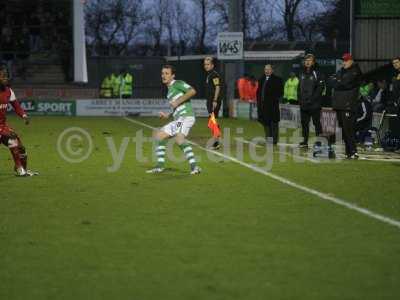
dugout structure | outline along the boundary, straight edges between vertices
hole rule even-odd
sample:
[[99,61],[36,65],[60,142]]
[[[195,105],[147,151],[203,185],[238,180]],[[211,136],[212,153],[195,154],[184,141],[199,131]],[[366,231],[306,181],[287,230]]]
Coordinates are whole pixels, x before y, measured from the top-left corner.
[[361,67],[363,72],[367,72],[389,63],[392,58],[398,56],[400,52],[400,0],[352,0],[353,7],[352,10],[352,24],[351,28],[352,36],[351,40],[353,53],[354,57]]

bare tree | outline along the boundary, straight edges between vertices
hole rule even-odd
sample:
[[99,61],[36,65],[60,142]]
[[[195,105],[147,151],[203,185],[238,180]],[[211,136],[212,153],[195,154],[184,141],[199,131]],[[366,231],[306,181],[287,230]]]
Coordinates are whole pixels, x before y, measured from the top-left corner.
[[248,9],[249,1],[247,0],[242,0],[241,5],[242,26],[242,30],[244,35],[244,39],[245,41],[248,33],[249,28],[248,27]]
[[316,20],[320,25],[320,30],[325,39],[329,41],[331,40],[348,41],[349,39],[350,15],[349,17],[350,7],[350,3],[346,0],[324,0],[324,5],[329,8],[325,12],[318,16]]
[[217,36],[219,32],[227,31],[229,23],[229,10],[228,6],[229,2],[225,0],[209,0],[208,5],[208,9],[209,11],[207,21],[208,22],[207,29],[206,43],[207,43],[209,50],[216,47]]
[[294,41],[295,37],[294,33],[295,31],[295,21],[298,11],[299,6],[303,0],[284,0],[284,5],[282,9],[282,14],[284,22],[287,37],[288,41]]
[[280,32],[277,29],[277,25],[274,17],[275,11],[273,4],[270,0],[258,1],[260,0],[246,0],[246,13],[247,31],[246,35],[248,40],[266,41],[270,40],[275,37],[277,32]]
[[[194,52],[205,53],[215,46],[216,39],[218,32],[227,30],[229,22],[228,0],[149,0],[145,2],[141,0],[93,0],[86,3],[87,41],[91,49],[96,49],[97,54],[110,55],[121,55],[129,53],[134,48],[142,54],[151,55],[181,55]],[[326,38],[328,32],[332,26],[332,21],[339,11],[339,2],[344,4],[345,0],[244,0],[241,8],[243,16],[242,21],[247,46],[261,41],[265,42],[285,38],[290,41],[298,39],[310,41]],[[336,9],[332,15],[325,7]],[[139,39],[142,46],[134,46]]]
[[301,22],[297,21],[295,24],[295,26],[299,33],[301,38],[309,42],[319,39],[322,37],[320,25],[318,21],[318,15],[314,13],[311,16],[302,18]]
[[212,0],[210,3],[210,11],[212,11],[216,16],[215,20],[214,25],[225,30],[228,28],[229,20],[228,5],[228,1],[224,0]]
[[175,0],[170,0],[165,12],[165,23],[164,21],[167,38],[166,37],[167,44],[167,55],[170,56],[172,55],[172,49],[176,43],[176,24],[177,15],[177,11],[175,6],[178,2]]
[[182,56],[188,48],[198,48],[198,43],[194,45],[198,38],[201,26],[197,19],[198,15],[191,13],[186,0],[156,0],[151,3],[152,14],[151,12],[152,17],[147,20],[146,27],[147,37],[151,40],[148,42],[152,45],[152,49],[151,53],[154,55],[171,55],[175,53]]
[[175,25],[177,48],[178,55],[186,54],[186,51],[190,48],[196,47],[196,28],[193,23],[187,21],[192,20],[194,21],[190,10],[188,10],[187,4],[187,0],[175,0],[174,10],[176,14]]
[[151,4],[151,15],[148,19],[146,23],[146,30],[151,40],[153,54],[158,55],[163,55],[162,44],[163,44],[164,28],[167,16],[166,10],[168,6],[167,0],[154,0]]
[[88,43],[92,45],[95,50],[98,54],[111,55],[121,55],[127,52],[130,45],[139,31],[145,16],[144,10],[142,5],[142,1],[138,0],[95,0],[87,3],[85,13],[86,19],[87,37]]
[[209,6],[209,0],[193,0],[196,5],[200,8],[200,21],[199,30],[198,28],[199,34],[198,50],[201,54],[206,52],[206,41],[205,43],[207,30],[208,29],[207,22],[207,17]]
[[285,1],[275,0],[275,6],[282,17],[283,21],[283,27],[288,41],[293,41],[297,39],[311,41],[322,38],[321,29],[320,25],[321,21],[320,17],[328,10],[333,8],[332,7],[331,3],[336,0],[284,0]]

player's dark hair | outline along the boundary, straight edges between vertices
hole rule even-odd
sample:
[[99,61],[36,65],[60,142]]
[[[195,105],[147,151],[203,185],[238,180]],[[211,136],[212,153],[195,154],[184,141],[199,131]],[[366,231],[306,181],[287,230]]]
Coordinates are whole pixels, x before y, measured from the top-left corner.
[[396,60],[399,60],[400,62],[400,56],[396,56],[398,57],[394,57],[392,60],[392,62]]
[[174,74],[172,75],[176,74],[176,69],[173,65],[169,64],[166,64],[162,66],[162,69],[170,69],[172,74]]

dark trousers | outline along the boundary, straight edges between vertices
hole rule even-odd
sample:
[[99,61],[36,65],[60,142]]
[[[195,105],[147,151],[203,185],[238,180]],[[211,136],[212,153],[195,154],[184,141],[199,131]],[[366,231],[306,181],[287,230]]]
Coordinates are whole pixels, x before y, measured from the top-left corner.
[[209,114],[212,114],[210,113],[214,112],[215,117],[219,117],[218,116],[221,106],[222,102],[221,100],[217,102],[217,104],[214,110],[213,109],[213,101],[207,100],[207,109]]
[[356,116],[354,112],[348,111],[336,111],[337,115],[338,124],[342,129],[342,136],[345,143],[346,155],[351,155],[357,152],[355,133],[356,121]]
[[279,139],[279,122],[276,122],[271,121],[267,122],[264,122],[262,123],[264,128],[265,134],[265,135],[267,142],[271,140],[273,141],[273,144],[277,144]]
[[361,121],[355,123],[355,132],[356,142],[359,143],[364,143],[367,136],[368,137],[370,134],[369,129],[370,131],[372,123],[367,121]]
[[321,111],[320,109],[314,110],[302,110],[301,108],[301,118],[302,132],[303,138],[305,143],[308,143],[309,133],[309,127],[310,119],[312,119],[315,129],[316,134],[317,136],[321,135],[322,131],[322,128],[320,120],[320,115]]

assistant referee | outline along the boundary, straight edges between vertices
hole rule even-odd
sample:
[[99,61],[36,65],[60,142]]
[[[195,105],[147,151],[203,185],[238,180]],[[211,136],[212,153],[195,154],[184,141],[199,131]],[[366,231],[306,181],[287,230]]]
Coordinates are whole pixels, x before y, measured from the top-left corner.
[[[219,73],[215,69],[214,57],[206,57],[204,60],[203,65],[206,72],[205,93],[207,101],[207,109],[209,114],[214,113],[215,117],[218,117],[218,114],[221,107],[224,96],[223,82],[222,78]],[[213,148],[216,149],[220,148],[220,143],[218,139],[213,143]]]

